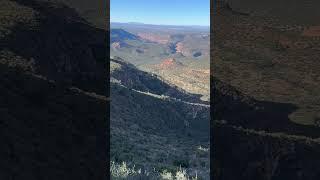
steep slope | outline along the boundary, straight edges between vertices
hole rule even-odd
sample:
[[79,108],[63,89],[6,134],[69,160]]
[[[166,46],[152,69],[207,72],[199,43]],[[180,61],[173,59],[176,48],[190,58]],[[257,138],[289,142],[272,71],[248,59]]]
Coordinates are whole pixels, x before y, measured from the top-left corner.
[[109,21],[108,17],[108,13],[107,9],[109,9],[109,4],[107,1],[93,0],[89,1],[91,2],[84,0],[34,0],[38,2],[50,3],[51,5],[56,4],[62,4],[67,5],[67,6],[76,10],[77,14],[86,20],[87,25],[88,23],[92,26],[97,27],[101,29],[107,30],[109,25],[108,21]]
[[122,42],[126,40],[139,40],[139,37],[122,29],[111,29],[110,32],[111,41],[110,41],[111,43],[116,42]]
[[106,50],[105,37],[106,32],[90,25],[72,9],[62,4],[53,3],[48,1],[39,1],[1,0],[0,5],[0,95],[0,105],[1,157],[0,165],[3,169],[0,174],[0,179],[88,179],[92,178],[102,179],[106,176],[104,167],[106,163],[105,142],[106,126],[106,102],[105,54]]
[[132,65],[120,59],[111,59],[111,159],[117,162],[125,161],[136,164],[137,166],[150,171],[153,167],[160,171],[164,169],[174,170],[180,166],[187,169],[189,174],[195,175],[196,170],[198,172],[198,176],[209,177],[209,156],[208,152],[198,152],[198,146],[208,147],[209,141],[209,105],[202,104],[188,101],[199,97],[186,94],[172,86],[167,84],[151,74],[139,70]]
[[298,108],[296,111],[291,113],[289,119],[295,123],[306,125],[317,125],[317,114],[320,110],[319,101],[320,95],[318,90],[320,87],[318,82],[320,75],[319,71],[320,65],[318,60],[320,43],[318,38],[304,36],[302,28],[283,23],[284,24],[274,23],[276,19],[264,17],[250,16],[244,16],[231,13],[229,9],[221,9],[215,19],[216,26],[215,31],[215,41],[214,52],[215,63],[213,63],[213,74],[218,78],[230,84],[246,94],[249,94],[259,100],[295,104]]
[[280,133],[280,132],[292,135],[300,135],[309,137],[316,138],[320,137],[320,132],[318,127],[307,125],[302,125],[291,122],[288,116],[298,108],[292,104],[288,103],[280,103],[269,101],[263,101],[257,100],[249,96],[242,93],[234,87],[233,87],[218,79],[213,78],[212,85],[212,96],[214,103],[214,107],[213,118],[217,120],[224,120],[230,124],[235,126],[239,126],[250,129],[261,130],[272,133]]
[[[268,1],[260,2],[232,0],[225,4],[219,4],[213,20],[214,24],[214,45],[211,50],[215,59],[211,63],[212,71],[211,92],[214,111],[212,115],[212,125],[213,145],[215,154],[213,163],[215,179],[238,179],[248,180],[263,179],[267,180],[276,179],[319,179],[319,168],[316,164],[319,160],[319,141],[320,133],[315,114],[319,111],[318,105],[319,95],[317,79],[319,78],[319,60],[319,38],[304,36],[306,27],[311,21],[302,22],[302,18],[308,18],[308,13],[313,13],[315,8],[305,14],[298,11],[299,2],[283,2]],[[290,19],[286,19],[287,13],[291,14]],[[300,9],[306,8],[305,3]]]
[[164,79],[171,84],[173,84],[180,88],[189,93],[196,94],[201,97],[201,100],[209,102],[210,100],[209,93],[210,95],[210,71],[208,67],[204,68],[197,68],[192,65],[181,62],[181,58],[179,61],[174,58],[166,58],[161,63],[153,65],[145,66],[146,70],[156,74],[160,77]]
[[220,179],[241,179],[245,180],[256,179],[264,179],[268,180],[273,179],[306,179],[311,180],[320,178],[319,168],[313,165],[318,163],[319,159],[319,138],[320,134],[319,128],[312,126],[305,126],[292,123],[288,118],[288,114],[296,108],[290,104],[286,104],[263,101],[258,101],[240,92],[233,87],[217,79],[213,78],[213,106],[214,110],[211,116],[211,124],[213,141],[211,147],[214,147],[213,172],[214,177]]
[[[6,9],[11,8],[8,16],[3,15],[1,19],[11,21],[10,27],[5,27],[4,31],[10,33],[0,39],[3,43],[1,50],[1,62],[12,66],[24,68],[28,71],[45,76],[49,79],[73,85],[92,90],[101,94],[105,93],[106,89],[104,85],[105,79],[103,78],[106,71],[104,68],[105,62],[104,58],[106,53],[105,36],[105,31],[87,25],[81,17],[77,16],[75,11],[63,5],[46,3],[34,1],[4,1],[1,8]],[[19,8],[26,9],[26,18],[29,18],[29,22],[20,20],[24,15],[20,15]],[[53,24],[55,28],[52,28]]]
[[[103,153],[105,141],[105,127],[100,125],[105,124],[106,113],[105,109],[106,105],[106,98],[95,94],[91,94],[74,87],[64,87],[49,81],[44,77],[32,75],[28,75],[18,70],[0,64],[0,90],[1,94],[0,99],[0,128],[1,134],[2,150],[0,154],[1,161],[0,166],[4,168],[0,175],[1,179],[8,179],[12,178],[23,179],[40,179],[47,178],[50,173],[49,179],[94,178],[105,178],[105,153]],[[75,171],[70,171],[71,166]],[[95,156],[91,152],[96,152]]]
[[136,67],[129,63],[118,57],[113,57],[110,64],[111,70],[111,78],[119,81],[125,86],[129,88],[134,89],[145,92],[149,92],[153,94],[162,95],[173,97],[186,101],[193,102],[201,102],[198,95],[193,94],[185,92],[184,90],[172,84],[169,84],[155,74],[151,74],[137,69]]
[[241,180],[254,180],[258,179],[265,180],[289,179],[300,180],[314,180],[319,179],[319,163],[320,143],[318,139],[313,139],[303,136],[292,136],[281,133],[267,133],[264,131],[258,131],[230,125],[216,120],[213,124],[213,132],[214,136],[213,140],[213,144],[215,148],[214,153],[214,161],[212,162],[214,171],[213,175],[215,179],[219,179],[232,180],[236,179]]

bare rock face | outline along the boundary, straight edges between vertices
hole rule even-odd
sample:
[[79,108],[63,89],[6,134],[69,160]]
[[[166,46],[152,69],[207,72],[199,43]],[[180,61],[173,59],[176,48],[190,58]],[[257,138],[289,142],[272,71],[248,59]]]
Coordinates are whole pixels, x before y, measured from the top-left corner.
[[180,42],[176,44],[176,52],[179,53],[183,54],[183,43]]
[[121,48],[120,42],[115,42],[111,44],[112,48],[117,49]]
[[180,53],[184,56],[190,57],[192,56],[192,52],[191,51],[188,47],[187,48],[183,42],[178,42],[176,45],[176,52],[179,53]]
[[179,62],[173,58],[167,58],[166,60],[165,58],[159,66],[161,68],[167,69],[170,68],[174,68],[179,67],[184,65],[180,62]]
[[113,42],[111,45],[111,47],[115,50],[116,50],[126,47],[132,47],[130,45],[124,42]]

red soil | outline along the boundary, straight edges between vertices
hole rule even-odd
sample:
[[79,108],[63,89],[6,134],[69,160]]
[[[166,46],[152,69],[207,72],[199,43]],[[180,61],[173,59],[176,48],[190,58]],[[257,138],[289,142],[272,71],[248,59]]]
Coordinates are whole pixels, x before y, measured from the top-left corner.
[[303,36],[316,37],[320,37],[320,26],[311,26],[311,27],[305,30],[304,29]]
[[170,37],[166,35],[162,36],[150,33],[138,33],[138,36],[143,39],[148,40],[152,42],[154,42],[162,44],[167,44],[169,41]]

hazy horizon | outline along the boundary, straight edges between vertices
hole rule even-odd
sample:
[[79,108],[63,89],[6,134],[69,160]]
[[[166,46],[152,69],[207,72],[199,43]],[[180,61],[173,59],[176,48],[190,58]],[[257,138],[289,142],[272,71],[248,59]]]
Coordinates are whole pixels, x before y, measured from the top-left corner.
[[151,1],[147,0],[140,0],[136,1],[126,0],[111,0],[110,5],[110,20],[113,22],[140,22],[146,24],[172,25],[183,26],[210,26],[210,0],[190,0],[186,1],[182,0],[155,0]]
[[161,26],[182,26],[182,27],[184,26],[189,27],[187,26],[202,27],[210,27],[210,23],[209,25],[192,25],[194,24],[187,25],[171,24],[158,24],[152,23],[154,24],[149,23],[137,22],[124,22],[114,21],[110,21],[110,24],[114,23],[125,24],[141,25],[146,25]]

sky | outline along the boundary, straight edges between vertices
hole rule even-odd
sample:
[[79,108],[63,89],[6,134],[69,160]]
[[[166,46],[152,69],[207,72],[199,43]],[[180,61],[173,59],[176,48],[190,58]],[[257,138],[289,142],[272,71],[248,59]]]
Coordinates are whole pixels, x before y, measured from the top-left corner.
[[210,0],[110,0],[110,16],[111,22],[136,22],[148,24],[167,25],[193,25],[210,26]]

